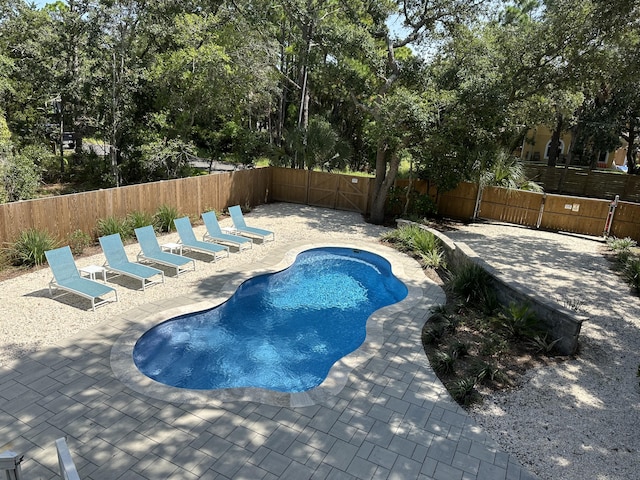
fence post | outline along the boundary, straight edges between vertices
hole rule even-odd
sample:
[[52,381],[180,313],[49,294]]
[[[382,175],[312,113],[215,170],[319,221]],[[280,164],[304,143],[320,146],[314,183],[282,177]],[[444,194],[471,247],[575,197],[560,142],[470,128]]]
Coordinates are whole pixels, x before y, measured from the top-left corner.
[[605,237],[609,236],[616,208],[619,201],[619,195],[616,195],[613,201],[610,203],[609,210],[605,224],[603,235]]
[[544,208],[547,195],[548,194],[544,193],[543,194],[541,201],[539,213],[536,225],[536,229],[539,229],[541,224],[544,211]]
[[482,194],[483,188],[480,182],[478,182],[478,188],[475,206],[473,215],[472,220],[477,220],[481,202],[482,200]]

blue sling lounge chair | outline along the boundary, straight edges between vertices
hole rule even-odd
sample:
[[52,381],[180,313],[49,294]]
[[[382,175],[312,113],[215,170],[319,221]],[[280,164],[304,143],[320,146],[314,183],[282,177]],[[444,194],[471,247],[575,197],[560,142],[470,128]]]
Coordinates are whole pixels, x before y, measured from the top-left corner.
[[202,218],[207,230],[203,237],[203,241],[211,241],[232,246],[238,248],[238,252],[244,249],[252,248],[254,242],[249,238],[237,235],[224,233],[221,229],[214,211],[202,213]]
[[190,250],[212,255],[215,262],[218,258],[229,257],[229,247],[207,242],[197,240],[188,217],[184,217],[173,220],[183,247]]
[[[164,271],[149,266],[129,261],[124,248],[120,235],[117,233],[108,236],[100,237],[99,241],[106,258],[105,268],[110,272],[120,275],[124,275],[141,281],[143,292],[147,286],[165,282]],[[153,277],[157,277],[159,274],[160,278],[153,279]]]
[[141,252],[137,254],[137,259],[159,264],[169,267],[176,268],[176,275],[178,276],[185,271],[187,271],[187,266],[191,263],[195,271],[195,260],[179,255],[162,251],[156,237],[152,226],[146,226],[135,229],[134,231],[141,248]]
[[[84,297],[90,300],[94,313],[96,307],[113,300],[114,299],[103,299],[104,296],[111,293],[115,293],[115,301],[118,301],[118,294],[115,288],[111,287],[99,282],[82,277],[79,273],[69,246],[63,247],[45,252],[46,258],[54,277],[49,284],[49,293],[53,298],[53,288],[55,288]],[[97,303],[95,299],[101,299]]]
[[240,206],[236,205],[237,206],[232,206],[228,209],[235,227],[236,229],[241,235],[260,238],[264,242],[275,239],[275,235],[274,232],[258,228],[247,226],[242,213]]

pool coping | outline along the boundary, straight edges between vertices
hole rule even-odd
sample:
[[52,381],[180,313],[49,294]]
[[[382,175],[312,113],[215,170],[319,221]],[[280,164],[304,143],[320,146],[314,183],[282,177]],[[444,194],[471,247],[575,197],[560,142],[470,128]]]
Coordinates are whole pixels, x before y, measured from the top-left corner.
[[[418,262],[410,257],[382,244],[348,241],[334,243],[305,243],[288,249],[278,262],[277,258],[272,265],[235,273],[220,289],[216,295],[203,301],[192,299],[179,306],[162,310],[158,307],[129,327],[116,341],[111,350],[110,360],[113,373],[122,383],[137,392],[153,398],[176,403],[199,404],[223,403],[233,401],[250,401],[279,406],[301,407],[315,405],[338,393],[345,387],[350,373],[375,355],[384,342],[384,322],[394,315],[409,309],[423,299],[425,289],[421,286],[428,280]],[[295,261],[297,255],[303,251],[321,247],[338,247],[365,250],[379,255],[390,262],[393,274],[407,286],[408,294],[402,301],[377,310],[367,319],[365,340],[359,348],[337,361],[331,368],[325,380],[318,386],[305,392],[287,393],[252,387],[204,390],[195,390],[173,387],[154,381],[140,372],[133,362],[133,349],[140,336],[152,327],[167,320],[182,315],[210,309],[227,301],[244,281],[259,275],[277,272],[287,268]]]

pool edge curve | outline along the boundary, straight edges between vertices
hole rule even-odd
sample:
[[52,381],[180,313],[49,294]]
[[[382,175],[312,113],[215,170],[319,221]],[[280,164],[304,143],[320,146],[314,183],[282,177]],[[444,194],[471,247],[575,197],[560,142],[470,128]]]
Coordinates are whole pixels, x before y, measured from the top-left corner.
[[[421,267],[417,261],[387,246],[377,243],[345,241],[337,241],[329,243],[304,243],[286,248],[279,261],[276,257],[273,264],[235,273],[220,289],[217,294],[204,301],[183,297],[183,305],[167,309],[151,308],[147,316],[138,320],[118,337],[111,350],[111,367],[117,379],[133,390],[150,397],[175,403],[212,404],[234,401],[250,401],[279,406],[301,407],[315,405],[340,392],[345,386],[352,371],[374,356],[384,341],[384,322],[392,316],[408,310],[424,298],[429,286],[437,286],[425,276]],[[316,387],[303,392],[287,393],[252,387],[206,390],[193,390],[173,387],[154,381],[139,371],[133,361],[133,349],[140,336],[153,326],[177,316],[213,308],[229,299],[244,281],[258,275],[280,271],[290,266],[302,251],[321,247],[339,247],[366,250],[381,256],[390,262],[393,274],[408,288],[408,295],[399,302],[379,309],[369,316],[366,323],[366,337],[360,347],[334,363],[323,382]],[[445,302],[440,287],[437,298],[427,300],[434,305]]]

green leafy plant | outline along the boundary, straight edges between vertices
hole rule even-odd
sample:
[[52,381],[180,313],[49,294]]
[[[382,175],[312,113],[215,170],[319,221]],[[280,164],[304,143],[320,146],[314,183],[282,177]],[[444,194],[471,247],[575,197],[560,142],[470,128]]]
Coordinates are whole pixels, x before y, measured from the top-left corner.
[[640,290],[640,258],[629,258],[625,263],[623,272],[626,280],[629,284],[637,290]]
[[559,301],[564,307],[569,309],[575,312],[581,312],[585,310],[584,303],[585,305],[584,299],[577,297],[564,297]]
[[170,232],[173,227],[173,221],[180,216],[177,209],[174,207],[164,204],[159,207],[154,216],[157,227],[159,231],[164,232]]
[[421,255],[422,263],[423,261],[424,266],[435,269],[445,269],[447,264],[446,263],[445,257],[443,252],[439,250],[434,250],[427,253]]
[[440,342],[443,337],[445,333],[445,326],[441,324],[434,324],[436,325],[431,325],[423,329],[422,337],[423,345],[436,345]]
[[53,238],[49,232],[40,230],[34,228],[21,232],[17,240],[10,246],[8,250],[14,264],[19,265],[25,265],[29,266],[40,265],[46,262],[45,252],[57,248],[58,242]]
[[507,351],[509,347],[509,344],[503,335],[493,332],[487,335],[486,335],[480,347],[480,352],[482,355],[491,356]]
[[153,215],[145,212],[137,211],[132,211],[127,216],[127,222],[131,231],[135,230],[135,229],[151,225],[155,227],[155,219]]
[[474,263],[467,263],[455,272],[452,276],[450,282],[450,288],[455,294],[463,299],[466,303],[479,304],[486,302],[490,297],[493,289],[489,273],[480,266]]
[[470,371],[475,377],[478,383],[485,384],[497,381],[503,381],[507,378],[503,371],[499,368],[486,362],[478,361],[471,367]]
[[629,237],[621,238],[611,237],[607,239],[607,245],[609,249],[615,252],[628,251],[633,247],[637,246],[637,242]]
[[476,378],[472,376],[464,378],[447,383],[447,388],[455,401],[462,405],[469,405],[479,400],[479,395],[475,389],[476,383]]
[[455,358],[461,358],[467,356],[469,353],[469,345],[463,342],[457,341],[450,347],[450,355]]
[[427,194],[416,194],[412,202],[412,213],[422,216],[431,216],[437,213],[437,206],[435,202],[431,196]]
[[438,375],[447,375],[453,373],[455,369],[455,361],[456,359],[447,352],[439,351],[434,354],[432,361],[432,367]]
[[532,338],[541,333],[542,328],[539,320],[531,310],[529,305],[525,304],[518,304],[512,301],[497,318],[497,322],[507,333],[510,337]]
[[67,237],[67,243],[71,250],[74,255],[79,255],[83,253],[86,248],[90,246],[93,242],[92,236],[83,231],[78,229],[70,233]]
[[534,336],[528,340],[528,344],[538,353],[542,353],[546,355],[549,355],[553,353],[556,344],[561,340],[560,338],[553,340],[551,338],[548,334],[542,334]]
[[127,238],[131,236],[132,232],[126,219],[122,219],[112,216],[104,218],[98,219],[96,226],[96,232],[98,237],[100,237],[115,234],[120,234],[123,238]]

